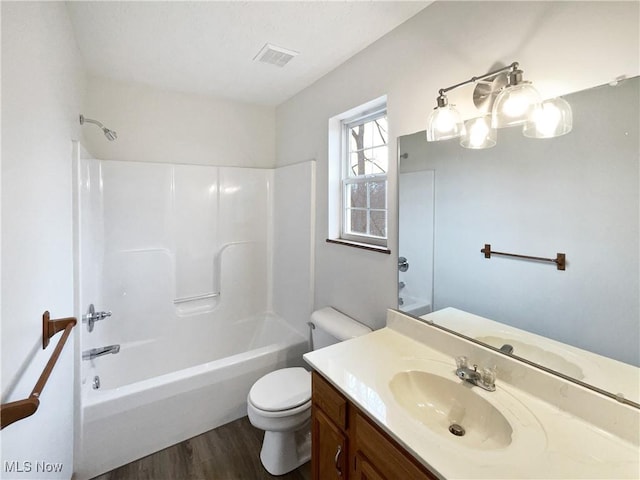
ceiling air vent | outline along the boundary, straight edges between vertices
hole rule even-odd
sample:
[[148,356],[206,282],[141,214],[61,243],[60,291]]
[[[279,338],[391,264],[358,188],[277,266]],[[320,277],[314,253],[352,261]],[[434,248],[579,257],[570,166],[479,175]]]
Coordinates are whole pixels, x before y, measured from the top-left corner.
[[280,67],[284,66],[294,57],[300,52],[298,52],[280,47],[267,43],[254,58],[254,61],[258,61],[271,64]]

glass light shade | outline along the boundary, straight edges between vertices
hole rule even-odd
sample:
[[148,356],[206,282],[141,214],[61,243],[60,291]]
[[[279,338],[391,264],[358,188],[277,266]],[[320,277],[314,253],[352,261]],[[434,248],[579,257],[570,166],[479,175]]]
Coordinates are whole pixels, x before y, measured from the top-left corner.
[[491,120],[489,116],[480,117],[468,120],[464,123],[464,133],[461,138],[460,145],[465,148],[474,149],[483,149],[490,148],[496,145],[497,130],[491,127]]
[[458,137],[462,134],[464,128],[464,124],[460,113],[451,105],[446,105],[435,108],[428,118],[426,133],[427,141],[431,142],[436,141],[445,140]]
[[514,85],[508,86],[503,89],[498,96],[495,101],[492,112],[492,128],[500,128],[522,124],[528,121],[534,113],[540,107],[541,100],[540,96],[536,89],[528,82],[524,82]]
[[560,136],[569,133],[572,129],[572,109],[566,100],[559,98],[554,98],[543,102],[523,128],[523,135],[530,138],[551,138]]

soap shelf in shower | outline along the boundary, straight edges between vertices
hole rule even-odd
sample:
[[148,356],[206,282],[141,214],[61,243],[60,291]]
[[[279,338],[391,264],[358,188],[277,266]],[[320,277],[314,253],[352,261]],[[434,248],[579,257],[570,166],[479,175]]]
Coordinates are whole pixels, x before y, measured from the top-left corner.
[[77,324],[77,319],[73,317],[69,317],[51,320],[49,311],[45,311],[42,316],[42,347],[44,350],[48,346],[50,338],[58,332],[64,331],[50,358],[32,391],[29,397],[21,400],[5,403],[0,406],[0,430],[15,422],[34,414],[38,408],[40,403],[39,398],[58,359],[73,327]]
[[562,270],[563,272],[566,268],[566,258],[565,253],[557,253],[555,258],[548,258],[531,256],[509,253],[494,251],[491,250],[491,244],[485,244],[483,249],[481,249],[481,253],[484,253],[485,258],[489,259],[493,255],[498,255],[512,257],[521,259],[537,261],[544,262],[555,263],[557,267],[557,270]]
[[211,292],[213,293],[204,294],[193,296],[178,298],[174,299],[173,303],[178,304],[201,300],[210,298],[214,298],[220,296],[220,292]]

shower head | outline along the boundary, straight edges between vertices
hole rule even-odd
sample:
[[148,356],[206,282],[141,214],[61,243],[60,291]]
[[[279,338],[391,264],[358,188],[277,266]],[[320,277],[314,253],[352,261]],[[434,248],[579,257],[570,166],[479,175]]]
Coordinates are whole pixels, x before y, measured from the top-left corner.
[[110,141],[116,140],[117,138],[117,134],[116,132],[105,127],[103,127],[103,131],[106,138]]
[[87,118],[81,113],[79,117],[81,126],[85,123],[93,123],[101,128],[106,138],[110,141],[117,140],[117,134],[116,132],[105,127],[101,122]]

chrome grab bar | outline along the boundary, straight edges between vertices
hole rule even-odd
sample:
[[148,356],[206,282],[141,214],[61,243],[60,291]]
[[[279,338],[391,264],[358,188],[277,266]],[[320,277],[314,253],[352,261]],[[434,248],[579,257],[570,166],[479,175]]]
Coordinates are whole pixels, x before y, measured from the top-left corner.
[[187,297],[178,298],[173,300],[173,304],[178,304],[193,301],[210,298],[218,297],[220,294],[220,292],[214,292],[206,294],[205,294]]

